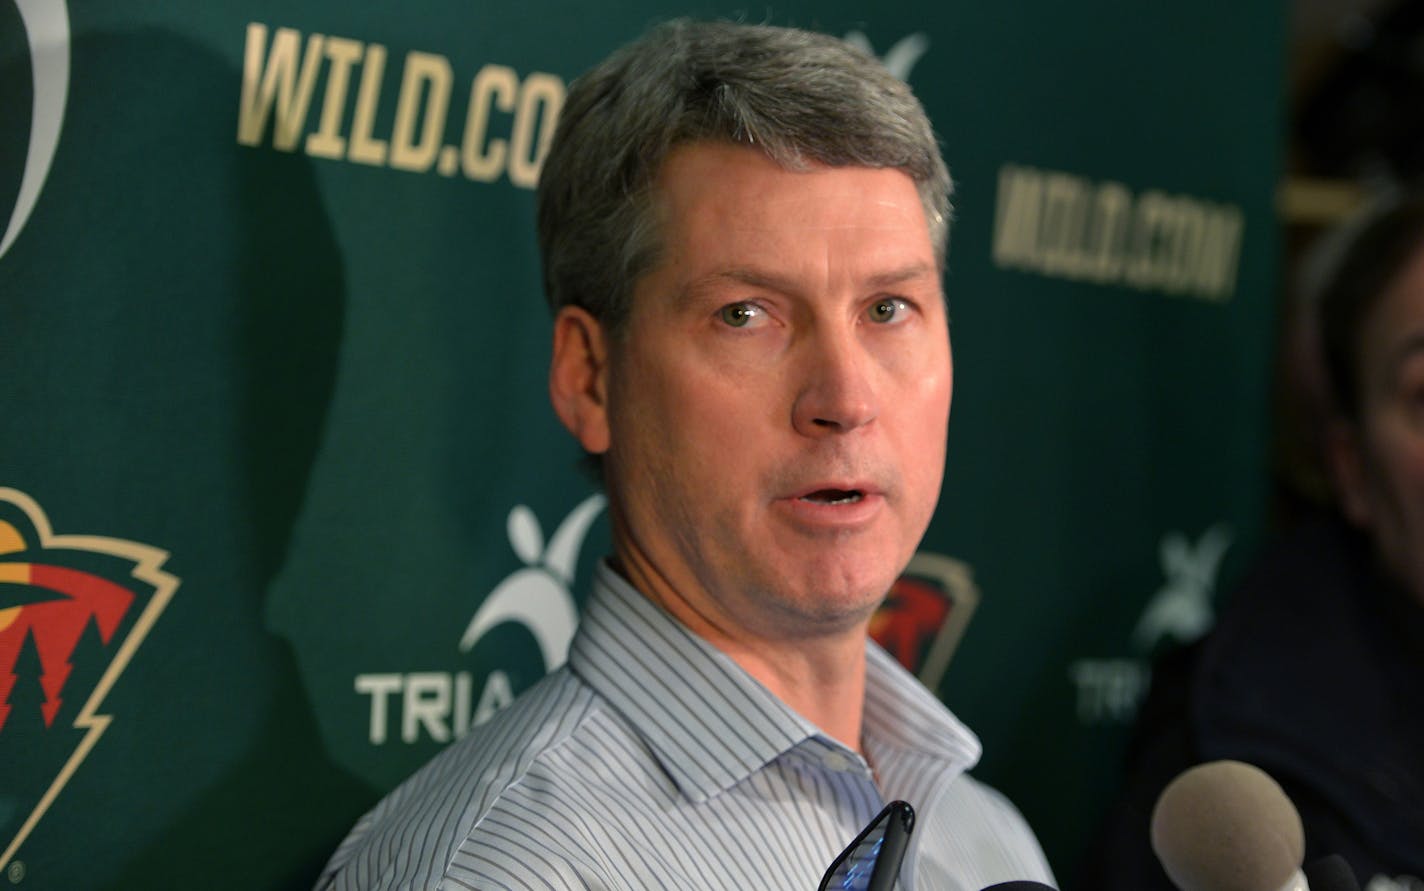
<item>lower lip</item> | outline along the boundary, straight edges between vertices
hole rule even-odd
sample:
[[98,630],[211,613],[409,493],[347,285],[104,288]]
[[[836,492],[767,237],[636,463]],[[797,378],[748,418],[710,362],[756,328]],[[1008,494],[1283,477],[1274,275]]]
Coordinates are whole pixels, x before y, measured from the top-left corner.
[[866,524],[880,511],[884,504],[884,496],[880,494],[866,494],[857,500],[838,503],[806,500],[799,498],[782,499],[776,503],[790,515],[793,520],[806,525],[829,528],[851,528]]

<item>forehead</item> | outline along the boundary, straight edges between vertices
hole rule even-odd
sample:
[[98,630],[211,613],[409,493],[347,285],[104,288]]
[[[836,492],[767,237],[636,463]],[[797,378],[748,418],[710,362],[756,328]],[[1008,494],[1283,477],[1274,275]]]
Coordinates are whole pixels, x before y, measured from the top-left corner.
[[[904,265],[913,260],[934,260],[928,225],[916,183],[900,169],[811,164],[804,170],[787,170],[755,148],[725,143],[699,142],[677,146],[664,161],[656,181],[655,201],[665,249],[682,252],[681,262],[763,257],[781,263],[800,255],[808,259]],[[839,248],[836,257],[819,256],[809,245]]]

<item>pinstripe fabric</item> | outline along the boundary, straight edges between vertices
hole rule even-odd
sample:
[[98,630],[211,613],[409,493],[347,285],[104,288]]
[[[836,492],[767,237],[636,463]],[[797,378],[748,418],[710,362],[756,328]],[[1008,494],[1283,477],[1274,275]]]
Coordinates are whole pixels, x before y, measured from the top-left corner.
[[915,805],[918,817],[900,888],[970,891],[1011,879],[1053,880],[1035,838],[1010,803],[963,773],[979,756],[979,740],[884,652],[869,643],[863,742],[867,760],[818,731],[738,667],[601,565],[567,664],[415,774],[360,820],[332,858],[318,886],[339,889],[565,889],[608,888],[813,890],[829,863],[889,799],[902,798]]

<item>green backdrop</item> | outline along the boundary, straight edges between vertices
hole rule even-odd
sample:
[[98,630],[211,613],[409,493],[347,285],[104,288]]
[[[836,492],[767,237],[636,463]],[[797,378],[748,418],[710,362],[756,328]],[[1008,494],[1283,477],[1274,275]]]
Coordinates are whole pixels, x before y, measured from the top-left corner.
[[559,661],[590,566],[609,541],[596,487],[546,404],[547,316],[539,289],[531,187],[567,82],[618,44],[669,15],[722,16],[812,27],[867,43],[915,87],[935,123],[958,186],[947,282],[957,366],[945,494],[923,548],[969,564],[983,599],[938,692],[985,740],[980,776],[1009,793],[1033,823],[1065,884],[1104,805],[1152,649],[1208,623],[1212,601],[1250,552],[1263,516],[1266,388],[1276,263],[1272,197],[1279,156],[1282,9],[1248,3],[1223,25],[1192,4],[799,2],[752,8],[717,2],[344,4],[323,0],[215,0],[206,4],[0,0],[0,522],[0,888],[305,887],[351,822],[393,784]]

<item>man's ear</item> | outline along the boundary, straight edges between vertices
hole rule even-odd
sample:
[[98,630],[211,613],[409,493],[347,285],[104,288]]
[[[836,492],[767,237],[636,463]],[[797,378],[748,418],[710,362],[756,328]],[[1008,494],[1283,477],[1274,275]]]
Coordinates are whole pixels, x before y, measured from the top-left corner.
[[554,409],[563,424],[589,453],[601,454],[609,450],[610,440],[607,407],[607,383],[608,339],[602,324],[587,311],[579,307],[568,305],[559,310],[554,320],[552,357],[549,377],[550,397]]
[[1326,456],[1341,510],[1349,521],[1362,528],[1368,528],[1371,520],[1369,492],[1370,472],[1364,451],[1365,447],[1359,427],[1351,421],[1337,419],[1330,422],[1326,432],[1325,443]]

